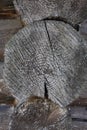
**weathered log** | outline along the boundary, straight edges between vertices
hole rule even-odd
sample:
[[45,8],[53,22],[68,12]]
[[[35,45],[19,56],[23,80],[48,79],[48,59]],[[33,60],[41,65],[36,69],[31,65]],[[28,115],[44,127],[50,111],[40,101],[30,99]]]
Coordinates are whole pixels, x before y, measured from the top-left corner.
[[22,26],[21,22],[19,18],[15,18],[17,19],[8,20],[10,19],[3,20],[2,18],[0,21],[0,61],[4,61],[4,49],[5,45],[14,34],[21,28],[22,28]]
[[6,19],[6,20],[1,19],[0,22],[0,49],[2,49],[2,51],[5,45],[12,36],[21,28],[22,28],[22,26],[21,22],[19,18],[15,19],[11,19],[13,20]]
[[76,107],[71,107],[71,116],[73,120],[76,119],[80,121],[87,121],[87,112],[86,107],[80,107],[74,106]]
[[8,127],[11,117],[13,111],[13,107],[11,107],[8,105],[0,105],[0,130],[8,130]]
[[6,83],[12,90],[14,94],[15,95],[21,100],[28,96],[35,95],[39,96],[44,97],[44,81],[47,85],[48,95],[51,100],[63,106],[67,106],[69,104],[75,99],[79,97],[80,93],[81,92],[85,89],[86,91],[87,87],[87,46],[84,41],[78,33],[69,25],[62,22],[54,21],[39,21],[32,24],[30,25],[21,30],[11,39],[7,45],[5,52],[5,61],[4,78]]
[[10,90],[8,86],[5,85],[7,84],[5,84],[3,79],[0,79],[0,104],[6,104],[12,106],[16,106],[18,102],[18,101],[13,95]]
[[80,25],[80,33],[84,38],[87,42],[87,19],[83,21]]
[[0,19],[8,19],[6,18],[11,19],[18,17],[17,16],[13,3],[13,0],[0,0]]
[[87,107],[87,96],[86,94],[86,98],[83,98],[81,97],[76,100],[69,105],[70,106],[74,107],[74,106]]
[[74,25],[77,24],[78,24],[84,21],[87,17],[87,0],[14,0],[14,5],[17,11],[21,16],[22,20],[27,24],[29,24],[31,22],[40,20],[45,19],[56,19],[67,22]]
[[3,76],[3,66],[4,66],[3,62],[0,62],[0,79],[4,78],[3,77],[2,74]]
[[34,96],[29,98],[18,106],[13,114],[11,123],[10,124],[10,130],[45,130],[43,129],[48,130],[71,130],[71,121],[69,117],[67,117],[67,110],[64,108],[62,108],[58,105],[52,102],[51,100],[42,98],[40,97],[39,97]]

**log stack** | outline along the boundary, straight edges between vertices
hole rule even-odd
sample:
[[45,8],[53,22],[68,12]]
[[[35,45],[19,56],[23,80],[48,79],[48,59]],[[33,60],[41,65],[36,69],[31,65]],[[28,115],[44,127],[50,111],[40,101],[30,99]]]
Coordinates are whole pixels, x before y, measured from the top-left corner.
[[[77,99],[82,93],[82,92],[87,91],[87,45],[85,41],[82,37],[77,31],[79,28],[79,24],[87,18],[87,14],[86,10],[87,6],[87,0],[82,0],[77,1],[75,0],[64,0],[60,1],[54,0],[55,1],[44,0],[46,1],[41,0],[35,1],[37,0],[14,0],[14,3],[17,13],[21,18],[25,27],[13,36],[10,40],[6,46],[5,53],[4,79],[4,81],[9,88],[10,88],[12,93],[19,99],[19,103],[14,112],[12,118],[10,125],[10,130],[29,130],[40,130],[44,129],[49,130],[72,130],[71,124],[72,124],[70,115],[69,117],[69,112],[71,113],[73,119],[76,118],[74,112],[78,110],[77,108],[71,111],[72,112],[66,110],[70,110],[70,104],[74,105],[73,101]],[[10,15],[9,15],[11,19],[14,18]],[[73,127],[73,129],[74,130],[77,128]]]

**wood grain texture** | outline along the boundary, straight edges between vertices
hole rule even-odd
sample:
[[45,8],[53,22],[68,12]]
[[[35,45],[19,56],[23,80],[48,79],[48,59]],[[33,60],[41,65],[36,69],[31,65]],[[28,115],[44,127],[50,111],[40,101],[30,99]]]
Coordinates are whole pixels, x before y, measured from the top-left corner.
[[0,0],[0,19],[12,19],[17,17],[17,15],[13,4],[13,0]]
[[[71,103],[70,106],[80,106],[80,107],[87,107],[87,95],[86,95],[86,98],[84,94],[83,97],[81,97]],[[86,91],[85,94],[87,94]],[[83,98],[84,97],[84,98]]]
[[4,78],[3,77],[3,69],[4,65],[3,62],[0,62],[0,79]]
[[0,105],[0,130],[8,130],[8,128],[10,121],[13,110],[13,107],[11,107],[8,105]]
[[42,98],[40,97],[38,97],[34,96],[36,97],[31,97],[26,100],[23,102],[16,108],[14,114],[13,112],[10,128],[10,130],[37,130],[35,129],[40,130],[71,130],[71,122],[70,117],[67,117],[67,109],[63,108],[62,108],[58,105],[52,102],[51,100]]
[[15,97],[14,95],[13,97],[13,94],[10,90],[8,86],[7,87],[3,79],[0,79],[0,105],[3,104],[5,104],[6,106],[6,104],[10,106],[14,106],[15,107],[17,105],[18,101]]
[[87,122],[77,121],[73,121],[72,125],[72,127],[73,125],[72,130],[87,130]]
[[80,25],[80,33],[86,41],[87,43],[87,19],[83,21]]
[[39,96],[44,97],[44,82],[46,82],[49,96],[50,99],[55,102],[63,106],[67,105],[79,96],[82,91],[87,89],[87,61],[86,56],[87,50],[85,42],[82,40],[80,35],[70,26],[69,25],[62,22],[54,21],[39,21],[26,27],[18,32],[9,42],[7,45],[5,52],[5,62],[4,77],[5,81],[10,88],[12,88],[13,93],[21,100],[33,94]]
[[21,17],[25,24],[29,24],[30,22],[46,19],[55,19],[59,18],[61,21],[65,21],[69,23],[74,25],[77,24],[78,24],[84,21],[87,17],[87,0],[60,0],[62,1],[58,0],[43,0],[45,1],[41,0],[14,0],[14,5],[17,11]]
[[3,20],[2,18],[0,21],[0,61],[4,61],[4,51],[5,45],[16,32],[21,28],[22,28],[22,26],[21,22],[19,18],[15,18],[17,19],[11,19],[13,20],[7,19]]
[[71,116],[74,120],[75,119],[82,121],[87,122],[87,109],[85,105],[85,107],[81,107],[75,106],[76,107],[71,107]]

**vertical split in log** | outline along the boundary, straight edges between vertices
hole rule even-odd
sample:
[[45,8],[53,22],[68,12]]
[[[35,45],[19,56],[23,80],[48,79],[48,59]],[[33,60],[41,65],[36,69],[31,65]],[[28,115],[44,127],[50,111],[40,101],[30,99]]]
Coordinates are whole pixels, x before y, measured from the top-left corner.
[[69,25],[59,21],[51,20],[53,21],[47,20],[49,21],[38,21],[31,24],[18,32],[9,42],[6,48],[5,53],[5,62],[4,77],[6,82],[16,96],[21,100],[26,97],[31,95],[31,94],[43,97],[44,93],[44,76],[46,77],[48,84],[47,82],[47,87],[49,94],[49,98],[53,101],[60,105],[65,106],[69,105],[73,100],[79,97],[80,93],[86,89],[87,89],[87,62],[86,58],[87,50],[86,45],[79,35],[76,30],[75,30]]
[[48,99],[48,91],[46,82],[44,82],[44,92],[45,90],[44,94],[44,98]]

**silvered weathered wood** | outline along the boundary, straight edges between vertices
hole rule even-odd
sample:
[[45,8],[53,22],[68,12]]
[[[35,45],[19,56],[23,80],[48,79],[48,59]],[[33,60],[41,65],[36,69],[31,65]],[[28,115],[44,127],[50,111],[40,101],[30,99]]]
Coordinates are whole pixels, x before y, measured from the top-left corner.
[[[3,20],[2,18],[0,21],[0,61],[4,61],[4,49],[5,45],[14,34],[21,28],[22,28],[22,26],[21,22],[19,18],[15,18],[17,19],[8,20],[10,19]],[[0,65],[1,67],[1,62]]]
[[25,23],[26,24],[28,24],[33,21],[36,21],[49,18],[50,19],[56,19],[58,18],[63,21],[67,21],[69,23],[73,24],[73,25],[81,23],[81,22],[87,18],[87,0],[14,0],[14,4],[16,9],[19,13],[20,14],[22,19]]
[[51,100],[42,98],[40,97],[38,97],[34,96],[36,97],[31,97],[29,98],[18,106],[13,114],[11,123],[10,124],[10,130],[71,130],[71,121],[69,117],[67,117],[67,110],[64,108],[62,108],[58,105],[52,102]]
[[80,25],[80,32],[82,36],[83,36],[86,41],[87,41],[87,19],[83,21]]
[[13,108],[8,105],[0,105],[0,130],[8,130],[8,126],[10,121],[11,115],[13,111]]
[[70,26],[69,25],[62,22],[52,21],[39,21],[32,24],[30,25],[21,30],[11,39],[7,45],[5,52],[5,62],[4,77],[5,81],[10,88],[12,88],[13,93],[21,100],[31,95],[35,95],[43,97],[44,95],[44,82],[46,82],[49,96],[49,98],[53,101],[57,103],[61,103],[59,104],[65,106],[67,105],[79,96],[80,92],[82,92],[82,90],[87,89],[87,56],[86,58],[87,49],[85,44],[78,33]]
[[0,104],[6,104],[12,106],[16,106],[18,102],[17,100],[13,95],[8,87],[7,85],[6,87],[6,85],[3,80],[4,79],[0,79]]

